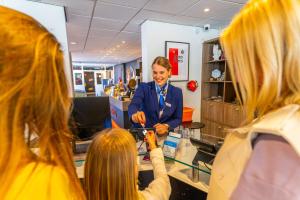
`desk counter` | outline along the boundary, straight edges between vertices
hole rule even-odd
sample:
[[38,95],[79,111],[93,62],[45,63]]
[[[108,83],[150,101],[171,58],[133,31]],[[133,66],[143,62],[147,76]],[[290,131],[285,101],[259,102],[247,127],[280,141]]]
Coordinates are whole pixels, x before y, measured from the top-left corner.
[[128,116],[128,107],[131,101],[130,100],[124,101],[120,101],[119,99],[110,96],[109,98],[110,106],[111,117],[113,121],[118,125],[116,126],[123,128],[128,129],[131,127],[131,123]]
[[[169,176],[170,176],[191,186],[203,192],[208,193],[208,187],[210,175],[210,171],[203,164],[199,163],[199,167],[196,169],[191,166],[192,161],[198,150],[190,143],[189,139],[182,139],[179,146],[178,151],[174,160],[170,159],[165,159],[166,168]],[[84,177],[84,165],[85,155],[78,155],[75,157],[76,169],[77,173],[80,179]],[[138,156],[138,161],[139,171],[143,171],[152,170],[152,166],[151,161],[144,161],[142,155]],[[139,146],[139,143],[136,144]],[[195,178],[196,175],[196,180]]]

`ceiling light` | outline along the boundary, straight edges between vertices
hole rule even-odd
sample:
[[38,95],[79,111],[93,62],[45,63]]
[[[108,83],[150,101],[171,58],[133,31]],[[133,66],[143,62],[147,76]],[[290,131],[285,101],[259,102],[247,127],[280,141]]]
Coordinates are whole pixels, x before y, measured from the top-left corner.
[[204,11],[205,12],[209,12],[211,10],[209,8],[205,8]]
[[73,45],[76,45],[78,43],[76,42],[69,42]]
[[125,42],[127,41],[122,41],[123,44],[127,43]]

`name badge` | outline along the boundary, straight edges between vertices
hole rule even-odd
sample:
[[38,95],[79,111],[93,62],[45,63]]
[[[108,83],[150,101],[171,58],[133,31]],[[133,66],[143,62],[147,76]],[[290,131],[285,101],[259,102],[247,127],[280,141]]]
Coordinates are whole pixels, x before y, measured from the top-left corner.
[[167,107],[171,107],[171,104],[167,102],[165,102],[165,104]]

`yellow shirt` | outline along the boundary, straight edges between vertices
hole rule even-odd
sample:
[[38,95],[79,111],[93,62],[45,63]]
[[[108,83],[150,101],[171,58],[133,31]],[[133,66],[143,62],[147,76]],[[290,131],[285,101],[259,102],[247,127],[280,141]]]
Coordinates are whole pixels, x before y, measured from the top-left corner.
[[58,167],[51,165],[43,163],[38,163],[32,162],[27,165],[18,172],[16,178],[12,184],[6,195],[3,199],[9,200],[14,199],[21,200],[25,199],[35,200],[56,199],[54,200],[67,199],[73,199],[69,184],[69,179],[65,171]]

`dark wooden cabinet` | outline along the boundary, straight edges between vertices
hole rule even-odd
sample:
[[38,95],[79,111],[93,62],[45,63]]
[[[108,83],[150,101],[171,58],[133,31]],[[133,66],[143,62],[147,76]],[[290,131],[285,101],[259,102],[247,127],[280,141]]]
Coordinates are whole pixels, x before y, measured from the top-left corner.
[[240,126],[245,119],[245,115],[241,106],[237,104],[237,99],[236,95],[231,78],[229,69],[225,58],[221,52],[220,57],[216,58],[215,54],[217,48],[220,54],[220,46],[218,38],[203,42],[203,57],[202,72],[201,95],[201,121],[205,124],[205,128],[201,131],[206,134],[211,135],[222,138],[226,137],[227,129],[234,128]]

